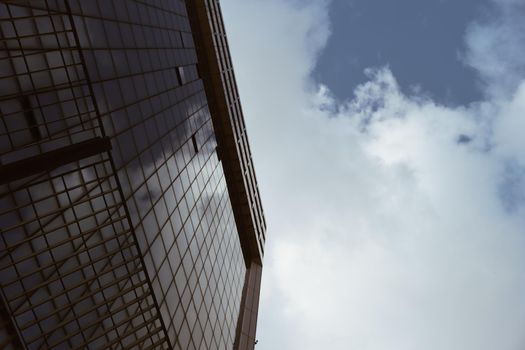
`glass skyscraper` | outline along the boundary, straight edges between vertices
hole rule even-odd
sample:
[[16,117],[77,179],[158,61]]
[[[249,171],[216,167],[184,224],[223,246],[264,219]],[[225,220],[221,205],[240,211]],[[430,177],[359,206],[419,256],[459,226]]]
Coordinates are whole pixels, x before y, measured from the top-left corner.
[[253,349],[254,343],[265,236],[265,222],[218,0],[21,0],[0,2],[0,349]]

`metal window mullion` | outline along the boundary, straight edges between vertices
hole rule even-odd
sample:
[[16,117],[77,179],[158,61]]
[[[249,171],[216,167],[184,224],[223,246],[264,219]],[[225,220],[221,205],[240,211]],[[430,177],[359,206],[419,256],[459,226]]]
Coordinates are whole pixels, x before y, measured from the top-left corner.
[[[73,257],[77,257],[78,262],[78,255],[74,253],[69,255],[69,257],[65,259],[61,259],[57,261],[55,254],[51,248],[54,248],[50,244],[47,235],[43,235],[42,237],[49,248],[50,246],[49,253],[53,261],[53,264],[55,268],[52,272],[52,274],[56,272],[59,276],[58,281],[64,290],[68,290],[64,282],[63,277],[72,273],[68,273],[62,276],[60,269]],[[65,293],[64,295],[68,303],[72,303],[69,293]],[[37,216],[38,223],[42,231],[44,231],[44,226],[42,226],[42,220]],[[37,209],[34,202],[31,202],[31,204],[35,213],[39,213]],[[44,342],[49,345],[49,336],[44,336],[43,339]],[[57,206],[60,207],[60,203],[57,196],[53,197],[55,201]],[[46,283],[45,287],[48,291],[50,295],[52,295],[51,291],[49,287],[50,283]],[[79,321],[77,316],[75,322],[79,329],[82,328]],[[55,304],[55,308],[57,308],[56,302],[56,298],[51,299],[51,303]],[[42,269],[41,274],[45,281],[45,274]],[[74,309],[71,310],[76,317],[77,313]],[[58,313],[58,319],[65,317],[65,314],[63,317]],[[61,215],[65,222],[66,221],[64,217],[63,211]],[[33,313],[36,318],[36,315],[33,308]],[[85,340],[83,333],[81,337]],[[32,343],[32,341],[28,341],[28,343]],[[41,327],[40,322],[38,327]],[[47,333],[41,333],[42,335]],[[34,247],[32,250],[34,251]],[[46,223],[49,224],[50,222]]]
[[[47,9],[35,6],[30,0],[26,2],[28,3],[24,3],[19,0],[1,0],[4,2],[8,5],[11,5],[20,7],[28,9],[35,9],[44,11]],[[62,14],[59,10],[52,9],[51,11],[48,11],[49,13]],[[20,17],[15,17],[18,18],[29,18],[26,16],[22,16]],[[47,3],[47,0],[43,0],[46,1]]]
[[[122,343],[123,339],[128,336],[138,332],[140,329],[148,327],[149,321],[152,319],[148,319],[148,320],[136,326],[131,330],[126,332],[118,337],[118,338],[113,340],[105,345],[106,349],[118,343]],[[140,338],[151,338],[159,333],[163,329],[162,326],[156,328],[152,331],[145,333],[147,334]],[[103,335],[108,333],[113,330],[114,330],[118,333],[117,327],[115,327],[103,333]],[[160,342],[164,342],[167,340],[163,337],[159,336]],[[83,347],[77,347],[73,349],[75,350],[83,349]],[[120,322],[119,326],[129,321],[127,320],[124,322]],[[150,309],[154,309],[154,305],[147,308]],[[101,338],[99,336],[93,339]]]
[[[16,36],[16,40],[20,48],[22,54],[24,64],[27,71],[27,75],[31,83],[32,91],[36,91],[36,86],[32,75],[32,71],[30,70],[26,55],[25,54],[25,50],[22,45],[21,38],[24,39],[19,34],[13,19],[13,29]],[[11,11],[10,6],[6,6],[10,18],[14,18]],[[37,104],[40,105],[40,100],[38,94],[33,94],[37,101]],[[40,152],[43,152],[41,145],[37,142],[37,146]],[[14,72],[18,78],[18,75],[24,75],[22,74],[16,74],[15,69]],[[23,95],[22,90],[20,85],[20,90]],[[52,33],[55,35],[58,33]],[[28,37],[34,37],[35,35]]]
[[[18,35],[18,33],[16,33],[16,29],[15,27],[16,38],[14,37],[0,39],[0,42],[5,42],[12,41],[16,40],[17,41],[25,39],[35,38],[44,35],[55,35],[59,34],[72,32],[72,30],[55,31],[41,34],[37,31],[33,34],[23,35]],[[10,17],[14,23],[14,21],[15,21],[27,19],[32,19],[36,18],[32,16],[20,17],[13,17],[10,13]],[[43,15],[39,17],[50,17],[50,15]],[[31,10],[35,9],[36,8],[30,7],[27,8]],[[47,11],[43,9],[42,9],[41,11]],[[18,6],[20,5],[16,5],[14,6]],[[22,47],[22,45],[19,46]]]
[[[78,304],[78,303],[95,295],[98,293],[102,293],[105,289],[109,288],[125,280],[130,281],[129,275],[125,275],[114,280],[110,283],[93,290],[91,288],[89,293],[85,293],[80,297],[74,300],[75,302],[66,304],[61,307],[65,308],[71,308]],[[36,319],[19,326],[19,328],[23,330],[32,326],[39,322],[59,313],[60,310],[54,310]],[[142,286],[145,282],[143,281],[138,284],[133,285],[122,290],[122,295],[134,289]],[[94,279],[91,279],[84,282],[79,286],[77,288],[87,284]],[[46,300],[42,302],[33,306],[36,307],[45,303],[49,301]],[[108,299],[104,301],[107,303],[112,300]],[[136,272],[144,271],[142,269],[138,269]],[[106,304],[99,304],[93,303],[98,306]],[[112,297],[112,299],[118,297],[119,295]],[[98,278],[101,276],[95,276]],[[124,262],[127,264],[128,262]]]
[[[63,55],[58,34],[63,34],[67,40],[67,33],[72,32],[71,30],[57,31],[54,22],[52,15],[47,15],[51,23],[53,30],[52,34],[54,34],[59,49],[56,51],[60,52],[63,63],[59,68],[61,68],[65,70],[68,82],[72,83],[72,81],[69,75],[69,70],[68,68],[76,65],[67,65]],[[46,130],[47,138],[52,139],[52,135],[49,131],[48,124],[46,120],[42,105],[37,97],[38,102],[38,108],[40,111],[45,129]],[[36,20],[33,18],[31,22],[32,23],[36,38],[42,47],[44,47],[42,40],[42,36],[39,32],[37,27]],[[38,71],[32,71],[32,73],[37,73],[47,71],[51,73],[52,69],[49,63],[48,57],[46,55],[42,55],[48,68]],[[54,78],[51,74],[53,86],[55,84]],[[73,96],[75,96],[74,89],[71,89]],[[68,134],[70,143],[73,139]],[[34,14],[34,8],[29,10]],[[63,104],[59,103],[60,108],[62,109],[62,105]],[[46,0],[46,7],[48,5]],[[25,58],[27,56],[24,54]],[[34,95],[36,97],[39,95]]]
[[[55,175],[51,177],[47,177],[47,176],[51,172],[47,172],[39,174],[35,174],[36,177],[31,179],[14,189],[10,189],[6,192],[0,194],[0,198],[9,195],[13,192],[15,192],[34,186],[50,181],[59,177],[68,175],[88,169],[94,165],[106,162],[107,160],[103,159],[90,164],[81,166],[77,160],[70,163],[72,164],[76,162],[77,167],[73,170],[69,170],[63,174]],[[113,175],[108,175],[108,176],[88,182],[89,184],[93,184],[97,185],[101,183],[101,181],[109,178]],[[83,187],[83,184],[69,187],[70,190],[79,188]],[[77,200],[78,200],[87,194],[87,193],[83,193]],[[0,215],[12,210],[10,209],[0,213]],[[45,179],[37,180],[45,175],[46,177]],[[50,195],[46,197],[43,197],[47,199],[54,195]],[[62,190],[59,194],[64,192]],[[93,190],[92,188],[88,193]]]
[[[114,330],[119,333],[117,329],[121,326],[127,323],[138,315],[134,315],[134,317],[129,317],[118,323],[114,323],[113,327],[108,329],[104,329],[103,333],[98,335],[94,335],[90,338],[84,343],[80,344],[73,349],[84,349],[86,345],[95,340],[101,337]],[[109,346],[117,342],[119,342],[126,336],[134,333],[138,330],[146,326],[151,319],[148,319],[143,322],[126,333],[121,335],[116,339],[104,345]],[[126,304],[119,308],[126,307],[130,307],[137,303],[139,304],[150,296],[150,294],[144,294],[139,300],[135,299],[131,302]],[[155,305],[150,305],[145,309],[148,311],[155,309]]]
[[[17,265],[14,260],[12,255],[10,253],[8,256],[11,264],[7,266],[12,266],[17,276],[21,274]],[[8,304],[12,301],[5,294],[4,290],[4,286],[3,282],[1,291],[3,295],[3,299],[6,301],[6,306],[10,308]],[[20,221],[22,218],[19,210],[14,210]],[[30,310],[34,318],[36,318],[36,316],[34,308],[31,308]],[[8,246],[4,235],[2,234],[2,238],[6,247]],[[29,242],[30,247],[33,252],[35,248],[32,243],[33,242]],[[13,321],[18,329],[18,324],[13,315]],[[24,234],[27,235],[28,233],[26,227],[23,227]],[[42,332],[43,330],[41,326],[42,325],[38,325],[39,330]],[[46,288],[49,294],[51,292],[46,284]],[[15,281],[22,283],[19,278]],[[42,274],[44,273],[40,273],[42,278],[46,277]],[[30,306],[32,301],[27,300]],[[53,306],[56,308],[56,305]]]
[[[132,234],[134,246],[137,250],[141,265],[144,267],[146,266],[144,258],[140,253],[140,247],[139,247],[136,234],[134,230],[129,211],[125,201],[125,197],[121,186],[116,166],[110,153],[109,160],[112,172],[114,173],[120,199],[122,201],[124,210],[128,218],[128,224]],[[82,50],[79,50],[80,59],[82,63],[84,71],[84,74],[88,82],[88,87],[92,96],[92,100],[100,126],[102,136],[106,136],[106,135],[102,121],[101,116],[90,79]],[[71,10],[68,0],[64,0],[64,3],[69,16],[76,42],[79,42],[78,34]],[[153,289],[151,281],[146,270],[143,273],[148,284],[148,290],[150,294]],[[152,299],[153,303],[150,303],[151,307],[156,309],[157,313],[160,308],[155,296],[152,293]],[[157,318],[160,322],[163,334],[167,335],[167,329],[162,318],[157,315]],[[167,344],[171,346],[169,339],[166,337]],[[145,319],[145,313],[141,316]]]
[[[144,27],[148,27],[158,29],[162,29],[172,31],[182,32],[191,34],[191,32],[183,31],[177,29],[173,29],[169,27],[162,27],[149,24],[145,24],[140,22],[133,22],[120,20],[116,20],[112,18],[95,16],[86,14],[82,14],[83,17],[87,18],[103,20],[113,22],[135,25],[139,25]],[[1,0],[4,2],[21,7],[40,10],[47,11],[56,15],[71,15],[72,13],[69,8],[67,11],[61,11],[58,9],[50,9],[38,7],[33,4],[29,5],[10,0]],[[182,16],[175,12],[171,12],[180,17]],[[19,18],[23,19],[28,17],[14,17]]]
[[[62,99],[58,101],[59,103],[55,102],[54,103],[42,104],[41,107],[49,107],[51,106],[58,105],[61,102],[70,102],[75,100],[75,98],[71,98],[69,99]],[[3,113],[4,116],[8,116],[15,115],[20,112],[17,111],[15,112],[7,113]],[[64,120],[71,119],[75,116],[71,116],[67,117],[63,117],[60,119]],[[88,98],[91,96],[87,95],[82,95],[81,98]],[[12,131],[18,131],[24,129],[16,129]],[[43,125],[44,123],[40,124],[36,124],[39,126]],[[52,122],[47,124],[50,124],[56,122],[56,121]],[[21,111],[25,111],[27,110],[23,110]],[[4,135],[6,134],[1,134]]]
[[59,84],[42,88],[32,90],[27,92],[27,94],[19,93],[12,94],[8,95],[4,95],[0,97],[0,102],[28,95],[33,95],[37,96],[39,94],[56,91],[65,89],[66,88],[76,88],[80,87],[85,86],[87,81],[83,83],[83,80],[78,80],[79,84],[67,83]]
[[163,8],[159,6],[154,5],[154,4],[143,1],[137,0],[132,0],[135,2],[145,6],[145,7],[149,7],[154,8],[161,11],[169,13],[178,17],[180,17],[185,18],[185,17],[178,13],[174,11],[170,11],[169,9]]
[[[27,255],[17,261],[17,263],[22,262],[31,258],[37,257],[39,255],[44,253],[50,249],[46,248],[34,252],[29,255]],[[78,239],[78,237],[74,236],[69,236],[69,237],[56,243],[53,248],[63,245]],[[83,234],[90,234],[95,233],[102,228],[110,225],[110,222],[105,222],[97,226],[92,230],[86,232]],[[126,218],[125,216],[121,216],[116,218],[119,221],[125,220]],[[27,274],[27,275],[23,277],[26,277],[32,274]],[[8,285],[12,283],[8,283],[4,285]],[[15,250],[17,249],[13,249],[13,251]],[[4,268],[6,267],[2,267],[2,269]],[[43,233],[46,234],[48,233]],[[38,237],[41,235],[37,236]],[[12,247],[8,248],[9,249]]]
[[[33,294],[38,291],[38,289],[46,286],[50,283],[58,280],[73,273],[77,272],[90,265],[90,263],[94,263],[105,260],[110,256],[114,256],[118,253],[118,249],[112,252],[104,255],[90,262],[81,265],[74,269],[69,271],[65,274],[54,277],[48,279],[44,282],[37,285],[27,290],[21,295],[9,300],[10,302],[14,302],[14,300],[18,299],[23,296],[27,298],[27,294]],[[22,301],[22,304],[12,309],[12,312],[16,312],[28,299]],[[83,283],[78,284],[73,288],[68,289],[64,288],[64,291],[57,295],[62,295],[66,291],[76,288],[80,285],[85,284]],[[134,245],[130,244],[126,246],[121,246],[120,249],[125,249]],[[111,268],[108,272],[114,271]],[[51,295],[53,293],[48,293]]]
[[[108,175],[93,179],[94,180],[85,183],[72,186],[66,187],[61,191],[48,195],[39,199],[39,201],[51,198],[69,191],[77,189],[86,187],[85,185],[93,184],[95,188],[91,188],[85,192],[75,199],[76,202],[80,200],[94,189],[105,181],[113,176],[112,174],[108,174]],[[35,186],[69,175],[73,174],[77,172],[79,173],[92,167],[99,164],[102,164],[108,160],[102,159],[84,166],[76,168],[73,170],[62,174],[47,178],[41,181],[31,183],[27,183],[16,189],[5,193],[9,194]],[[20,205],[13,207],[15,209],[19,209],[24,207],[28,205]],[[49,213],[45,215],[48,216],[52,214],[62,212],[60,211],[57,211]],[[0,212],[0,216],[1,215],[10,211],[14,209],[8,209],[7,211]]]
[[[84,193],[76,199],[76,201],[67,206],[61,207],[44,215],[28,221],[23,221],[19,224],[14,225],[4,229],[7,232],[44,218],[54,216],[43,225],[44,228],[49,225],[58,218],[62,216],[69,209],[73,210],[75,206],[88,202],[92,199],[97,198],[104,195],[113,193],[115,189],[108,190],[108,191],[99,193],[86,198],[93,190],[97,189],[102,182],[92,182],[95,186],[88,191]],[[38,237],[37,232],[46,232],[42,229],[35,230],[35,231],[20,243],[16,245],[30,241],[34,237]],[[101,209],[91,214],[86,215],[80,218],[81,221],[97,214],[103,213],[105,209]],[[39,201],[55,198],[60,194],[62,194],[69,191],[64,191],[53,195],[53,194],[46,197]],[[68,226],[68,223],[55,228],[54,230]],[[25,205],[15,208],[20,209],[28,205]],[[35,207],[34,209],[35,213],[38,213]],[[116,203],[113,207],[118,206]],[[112,176],[108,176],[109,179]]]
[[[103,302],[99,303],[93,303],[93,306],[72,317],[64,317],[59,323],[54,325],[52,328],[46,329],[46,333],[50,334],[51,333],[62,328],[69,323],[78,319],[106,305],[108,311],[116,300],[123,297],[128,292],[141,286],[144,282],[140,283],[142,284],[132,286],[122,290],[119,290],[119,293],[114,295],[109,298],[104,298]],[[69,304],[66,306],[68,310],[72,310],[78,303],[78,301],[86,299],[99,292],[101,292],[108,287],[115,285],[117,285],[125,279],[120,278],[119,281],[115,281],[101,289],[98,290],[94,293],[89,293],[74,303]],[[20,327],[21,331],[25,329],[54,315],[58,314],[58,310],[55,311],[46,315],[46,316],[31,322],[31,324],[26,324]],[[130,281],[129,274],[125,276],[126,281],[125,286]],[[34,340],[30,340],[30,342],[35,341],[40,338],[34,338]],[[79,328],[84,330],[87,328]],[[38,336],[42,338],[42,335]],[[101,317],[100,313],[98,316]]]
[[[6,58],[9,62],[12,72],[13,75],[10,77],[16,77],[15,79],[17,87],[20,92],[19,97],[23,96],[22,89],[14,64],[10,56],[10,52],[8,48],[6,43],[4,43],[4,46],[7,53],[7,58]],[[10,144],[11,149],[15,148],[14,147],[14,144],[11,136],[8,132],[8,137]],[[14,21],[12,20],[7,19],[6,21],[11,22],[13,22],[12,25],[16,32],[15,24],[14,26]],[[9,14],[9,18],[13,18],[9,10],[9,6],[7,4],[6,6],[8,9]],[[0,33],[3,37],[4,35],[2,27],[0,25]],[[4,125],[6,129],[6,131],[9,130],[4,119]],[[0,98],[0,103],[3,99],[4,98]]]
[[[53,266],[62,265],[57,268],[59,268],[72,257],[96,247],[106,243],[129,232],[128,230],[110,237],[109,237],[102,240],[93,245],[81,244],[77,247],[74,247],[74,251],[69,255],[62,258],[56,260],[54,259],[52,263],[45,265],[41,265],[37,268],[32,270],[32,272],[23,275],[19,275],[18,278],[20,280],[28,277],[34,274],[35,272],[42,271]],[[79,238],[79,236],[83,236],[87,233],[83,233],[77,236],[71,236],[65,241],[67,242],[62,241],[58,244],[52,246],[48,244],[46,249],[35,251],[37,250],[33,250],[33,252],[30,256],[26,256],[22,259],[15,261],[17,262],[6,266],[5,268],[9,266],[13,266],[18,263],[29,259],[37,256],[46,252],[50,252],[52,249],[57,248],[65,243],[67,243]],[[91,236],[87,239],[89,239],[95,234],[100,231],[96,229],[88,232]],[[8,286],[14,282],[10,282],[3,285]],[[83,245],[86,248],[80,249]]]
[[[139,104],[142,102],[148,101],[154,98],[175,90],[182,88],[182,85],[178,85],[159,92],[155,94],[150,94],[146,97],[141,99],[136,99],[133,103],[118,107],[112,110],[108,110],[105,114],[110,114],[120,110],[122,110],[132,105]],[[115,78],[101,79],[97,80],[96,83],[99,84],[111,81],[117,81],[126,78],[131,78],[137,76],[143,76],[148,75],[152,73],[156,73],[170,70],[174,68],[174,66],[169,66],[169,67],[157,69],[153,69],[148,71],[142,71],[139,73],[123,75],[119,76],[116,80]],[[200,90],[187,96],[183,99],[177,102],[179,103],[187,100],[194,96],[199,94]],[[153,116],[169,109],[173,107],[173,104],[163,109],[159,110],[159,112],[148,117],[145,118],[148,119]],[[145,122],[143,120],[131,125],[132,126]],[[98,49],[90,48],[91,51],[100,50],[108,50],[106,49]],[[183,123],[181,122],[179,125]]]
[[[58,48],[60,47],[55,47],[39,48],[35,47],[31,48],[27,46],[26,45],[25,50],[26,51],[32,51],[29,53],[25,53],[23,56],[22,54],[18,55],[10,55],[6,57],[13,58],[20,58],[24,56],[28,57],[33,55],[44,54],[50,52],[61,50],[67,51],[72,50],[77,50],[78,48],[73,46],[69,46]],[[10,48],[6,47],[6,49],[8,49],[11,51],[18,51],[21,49],[19,48]],[[0,42],[4,41],[5,42],[6,42],[14,39],[0,39]],[[51,33],[47,33],[44,35],[49,35],[53,33]],[[0,61],[4,59],[7,59],[3,57]],[[40,16],[43,17],[49,17],[47,16]]]
[[[70,138],[74,135],[85,133],[89,131],[95,130],[99,127],[95,127],[89,128],[84,128],[80,130],[72,132],[65,129],[59,131],[54,133],[48,133],[48,138],[43,138],[37,141],[33,141],[24,144],[0,154],[0,156],[19,151],[25,148],[37,145],[41,145],[46,143],[46,141],[52,141],[57,140],[61,138],[69,138],[70,144],[74,144]],[[91,114],[93,112],[87,112],[79,114],[63,119],[65,120],[69,118],[82,117],[82,116]],[[44,123],[40,124],[35,124],[34,127],[44,126],[47,131],[49,123]],[[68,128],[74,128],[80,125],[83,126],[82,122],[77,124],[68,126]],[[15,131],[28,130],[26,129],[20,129]]]
[[[218,217],[220,208],[218,207],[214,212],[213,216],[211,220],[213,221],[214,220]],[[213,191],[213,195],[215,195],[220,185],[220,180],[216,185]],[[217,261],[217,258],[211,262],[212,271]],[[210,229],[206,231],[206,236],[207,236],[211,234],[212,230]],[[208,248],[206,255],[203,259],[203,261],[206,257],[210,256],[210,252]],[[204,267],[200,272],[196,272],[199,278],[200,274],[204,273]],[[217,165],[214,170],[213,173],[215,173],[219,167],[220,163],[217,163]],[[211,201],[207,204],[206,211],[211,205]],[[210,183],[212,176],[210,176],[208,182],[206,183]],[[204,293],[201,288],[201,293],[204,297],[205,293]],[[194,266],[191,272],[196,271]],[[209,285],[209,279],[207,276],[206,279]],[[214,296],[218,291],[216,290],[212,297],[213,298]],[[201,224],[202,220],[202,218],[200,222],[199,220],[199,225]],[[200,284],[197,284],[198,288],[200,288]],[[181,305],[182,301],[179,301],[179,305]],[[193,295],[195,293],[191,292],[189,292]],[[223,237],[226,235],[220,235]],[[189,289],[189,286],[185,287]],[[223,196],[222,198],[221,196],[221,202],[222,200]],[[210,275],[213,276],[213,273]],[[203,239],[205,240],[206,237]],[[218,314],[217,310],[216,313]],[[213,231],[216,232],[216,230]]]
[[[120,335],[118,329],[121,326],[125,324],[132,325],[133,316],[129,316],[125,320],[117,324],[114,323],[114,327],[113,327],[99,335],[96,334],[96,331],[99,329],[100,325],[94,329],[93,335],[89,338],[89,342],[90,342],[103,336],[106,336],[109,332],[114,330],[120,336],[104,346],[108,347],[112,342],[114,344],[122,341],[123,338],[135,333],[141,329],[148,326],[150,319],[145,319],[144,317],[144,322],[138,325],[133,327],[130,331],[125,331],[123,335]],[[146,310],[147,312],[156,307],[154,305],[150,305]],[[151,337],[152,333],[147,332],[145,337]],[[155,331],[157,332],[163,328],[159,326]],[[142,309],[139,302],[138,308]]]
[[[72,290],[83,286],[89,283],[96,278],[100,278],[102,276],[106,274],[112,273],[115,269],[120,267],[126,264],[134,262],[129,260],[127,261],[123,261],[112,266],[108,270],[105,265],[102,270],[98,272],[97,276],[85,280],[72,286],[70,289]],[[40,302],[33,304],[34,308],[40,306],[51,300],[52,298],[63,295],[63,294],[68,292],[68,290],[64,290],[57,294],[52,295],[47,299],[41,300]],[[17,310],[12,314],[16,317],[28,311],[30,309],[23,309],[21,310]],[[102,288],[95,291],[102,291],[102,290],[113,284],[109,284]],[[144,270],[140,266],[136,271],[139,273]],[[93,293],[96,294],[96,292]],[[66,304],[69,305],[71,304]]]
[[[182,197],[185,197],[187,193],[191,192],[191,187],[203,170],[203,168],[200,168],[196,175],[190,183],[187,189],[183,193]],[[202,195],[202,191],[197,198],[194,204],[191,208],[188,208],[190,213],[196,206],[197,201]],[[160,197],[152,204],[152,208],[146,214],[146,215],[151,211],[152,211],[156,204],[162,200],[162,197]],[[198,156],[194,155],[190,160],[190,162],[185,165],[181,172],[188,167],[192,160]],[[157,173],[153,172],[151,175],[145,178],[144,182],[146,182],[153,177]],[[165,165],[171,157],[162,162],[161,166]],[[213,155],[211,152],[205,162],[207,162]],[[177,209],[176,207],[171,213],[169,213],[168,217],[172,215]],[[182,223],[184,227],[184,225],[189,218],[189,215]],[[204,142],[206,143],[213,137],[211,136]],[[165,223],[161,223],[163,228]],[[132,197],[133,195],[129,196]]]
[[[11,302],[18,299],[22,296],[27,296],[27,294],[33,294],[39,289],[49,284],[49,283],[57,281],[64,277],[76,272],[80,271],[84,268],[92,264],[106,259],[111,256],[115,256],[118,252],[118,248],[115,250],[100,257],[90,262],[85,263],[76,267],[75,269],[68,271],[64,274],[56,276],[57,277],[50,278],[39,284],[27,290],[21,295],[9,300]],[[128,248],[132,246],[132,244],[127,244],[129,245],[121,246],[119,249],[124,249]],[[68,289],[64,288],[64,292],[70,290],[74,288],[70,288]],[[83,282],[75,286],[75,288],[82,284],[85,284]],[[12,311],[16,312],[17,307]],[[114,269],[110,269],[108,272],[112,271]],[[57,295],[65,294],[63,292]]]
[[[15,317],[11,311],[8,316],[10,319],[17,333],[20,337],[21,340],[22,338],[20,332],[18,328],[17,323]],[[6,309],[10,308],[3,288],[0,289],[0,294],[2,305],[4,305]],[[6,241],[4,235],[0,235],[2,239],[4,246],[8,246]],[[15,264],[14,268],[16,273],[19,274],[18,268],[17,268]],[[8,257],[11,262],[13,261],[13,257],[9,255]],[[33,317],[34,315],[34,310],[33,312]],[[43,330],[39,327],[41,331]],[[25,348],[25,343],[24,346]]]
[[[133,343],[127,345],[127,348],[133,349],[132,348],[139,344],[141,344],[140,348],[138,349],[143,349],[143,346],[142,346],[148,339],[151,341],[153,340],[152,337],[153,334],[157,334],[159,332],[158,331],[162,330],[162,327],[156,327],[152,332],[148,333],[147,333],[133,342]],[[165,341],[166,340],[161,337],[160,338],[157,342],[161,341]]]
[[[60,241],[55,244],[56,245],[50,246],[48,244],[48,248],[39,250],[34,250],[32,254],[23,258],[24,259],[17,260],[17,263],[46,252],[51,248],[57,247],[69,242],[73,241],[79,237],[73,236],[69,236],[69,238]],[[54,230],[50,232],[44,232],[39,235],[34,235],[29,238],[31,239],[24,239],[23,242],[19,242],[14,246],[8,248],[9,251],[3,256],[1,257],[2,259],[9,255],[13,252],[24,243],[30,243],[35,238],[41,237],[53,232],[57,230]],[[113,217],[109,216],[102,224],[98,225],[91,230],[86,232],[81,233],[84,235],[91,235],[87,238],[89,239],[103,227],[107,226],[111,223],[105,223]],[[115,210],[112,214],[113,214],[119,210],[119,207],[115,206]],[[64,228],[68,226],[68,224],[59,227],[56,229]],[[116,219],[123,220],[125,217],[120,216]],[[75,247],[76,250],[82,246]]]
[[[79,51],[81,50],[80,45],[77,41],[74,31],[74,27],[71,22],[72,22],[71,16],[61,16],[59,17],[63,24],[64,28],[66,28],[64,17],[66,17],[70,23],[71,31],[68,31],[73,34],[74,42]],[[72,94],[75,98],[75,107],[79,116],[80,116],[86,113],[80,113],[80,109],[77,100],[78,100],[75,91],[75,89],[71,89]],[[86,123],[94,126],[88,130],[99,128],[99,125],[95,124],[97,123],[96,118],[90,118]],[[81,72],[85,72],[82,70],[83,66],[81,59],[80,62],[74,65],[79,67]],[[59,50],[62,59],[65,64],[66,61],[64,54],[62,50]],[[72,82],[69,70],[66,68],[66,74],[70,82]],[[50,21],[54,30],[56,30],[55,24],[53,20]],[[50,10],[47,1],[46,2],[46,7],[49,12]],[[79,79],[81,74],[75,69]],[[87,84],[87,77],[84,76],[84,81],[85,79]],[[69,39],[66,34],[66,36],[69,44]],[[72,58],[74,61],[74,57],[72,54]],[[82,118],[80,118],[81,124],[82,122]]]
[[[79,327],[79,329],[74,332],[67,334],[66,336],[51,344],[50,345],[51,348],[55,347],[70,339],[78,334],[80,334],[87,329],[99,323],[108,318],[113,316],[112,314],[120,311],[126,308],[131,306],[136,303],[140,303],[142,300],[135,299],[130,302],[121,306],[115,310],[112,310],[113,312],[106,315],[102,316],[91,322],[87,326],[83,327]],[[84,339],[83,346],[88,344],[94,339]],[[36,341],[42,337],[42,335],[40,335],[36,338],[27,343],[31,343]],[[109,329],[117,328],[115,326]],[[145,299],[148,295],[143,296]],[[95,338],[96,339],[99,337]]]
[[[75,219],[77,225],[79,230],[83,230],[80,226],[80,221],[77,216],[75,211],[73,212]],[[118,232],[123,230],[118,230],[115,226],[115,220],[111,220],[110,224],[111,224],[114,232]],[[132,277],[132,273],[129,268],[127,264],[123,264],[127,272],[127,276]],[[124,256],[123,250],[120,250],[120,254],[123,260],[124,261],[128,261],[129,257]],[[93,169],[97,178],[100,175],[97,166],[94,166]],[[102,196],[102,200],[104,201],[106,209],[110,207],[108,204],[105,196]],[[120,210],[123,204],[115,200],[115,204],[117,205],[117,210]],[[92,211],[95,212],[95,208],[93,206],[93,202],[89,200],[89,205]],[[100,279],[96,279],[94,283],[97,283],[100,288],[101,286]],[[92,258],[88,250],[87,254],[91,262]],[[115,267],[112,271],[115,278],[116,277],[115,273],[116,269]],[[95,332],[98,327],[96,327],[93,331],[90,336],[92,336]],[[103,245],[107,253],[108,251],[106,245]],[[85,240],[84,242],[87,247],[87,241]],[[113,317],[112,315],[111,319],[114,324]],[[91,266],[94,272],[94,265]],[[135,291],[135,296],[138,297],[137,293]],[[100,317],[100,314],[97,309],[97,313]],[[112,259],[107,262],[110,264]],[[68,191],[68,199],[70,197]],[[128,230],[123,231],[128,233]],[[117,243],[120,244],[117,238]],[[103,167],[105,163],[102,163]],[[114,191],[111,191],[112,195]],[[112,215],[109,215],[110,219]],[[85,179],[82,177],[83,181]],[[113,304],[112,302],[110,308]]]
[[165,338],[161,337],[158,338],[160,339],[153,343],[149,346],[145,348],[141,344],[140,350],[144,350],[159,349],[158,346],[166,341]]
[[[70,98],[72,99],[67,99],[59,100],[58,103],[41,104],[39,107],[48,107],[52,106],[57,105],[64,102],[71,102],[76,100],[76,98]],[[28,109],[22,109],[22,110],[9,113],[5,113],[2,115],[6,116],[17,115],[20,111],[25,112],[29,111],[28,110]],[[45,121],[41,123],[36,123],[35,126],[42,126],[47,125],[52,123],[56,123],[56,121],[50,122],[45,122]],[[72,119],[77,115],[73,115],[75,116],[62,117],[61,120],[65,120]],[[24,130],[24,128],[20,128],[22,129],[19,129],[9,130],[14,132]],[[80,97],[84,98],[88,98],[90,96],[88,95],[83,95]],[[79,113],[78,115],[86,114],[90,114],[88,113]],[[40,70],[43,71],[49,71],[49,69],[43,69],[45,70]],[[10,133],[8,132],[4,134],[1,135],[6,135]],[[78,125],[73,125],[70,127],[74,127]],[[35,72],[37,71],[32,71]]]
[[[116,198],[115,193],[111,193],[113,194],[113,199],[116,203],[117,202],[121,203],[122,206],[126,204],[122,203],[122,197],[119,202],[118,198]],[[117,233],[118,229],[114,224],[115,223],[113,220],[112,224],[113,228]],[[108,206],[108,204],[105,196],[104,195],[103,200],[105,205]],[[125,267],[129,275],[130,274],[131,276],[131,272],[129,269],[127,265],[125,265]],[[121,250],[121,255],[124,260],[126,260],[127,257],[124,256],[124,252],[122,251]],[[95,166],[95,173],[98,177],[98,170]],[[139,297],[136,290],[134,292],[136,298],[138,298]],[[132,228],[130,225],[129,230],[132,230]],[[140,252],[138,249],[137,254],[140,254]],[[114,176],[116,177],[117,175],[115,174]]]

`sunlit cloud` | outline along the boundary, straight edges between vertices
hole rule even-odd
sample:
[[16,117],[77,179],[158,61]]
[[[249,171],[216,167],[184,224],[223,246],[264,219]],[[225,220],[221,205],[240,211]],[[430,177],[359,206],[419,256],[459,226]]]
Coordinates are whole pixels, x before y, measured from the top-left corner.
[[357,87],[351,100],[339,104],[330,95],[329,87],[316,85],[310,74],[330,32],[326,1],[223,0],[223,10],[269,228],[259,324],[257,349],[316,349],[421,350],[517,350],[525,347],[525,253],[525,139],[521,134],[525,127],[525,60],[516,53],[525,51],[522,26],[515,13],[524,7],[517,1],[494,1],[493,18],[471,25],[466,33],[465,62],[475,68],[484,87],[486,100],[460,107],[441,105],[414,90],[409,96],[400,90],[394,73],[386,66],[367,70],[369,81]]

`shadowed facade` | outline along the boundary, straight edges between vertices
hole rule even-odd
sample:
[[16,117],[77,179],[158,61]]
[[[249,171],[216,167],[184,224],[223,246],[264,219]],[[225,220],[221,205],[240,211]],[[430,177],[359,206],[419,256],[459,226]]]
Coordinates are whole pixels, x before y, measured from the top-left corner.
[[265,222],[218,2],[205,0],[189,1],[96,1],[0,1],[0,279],[1,287],[0,348],[181,349],[253,349],[265,235]]

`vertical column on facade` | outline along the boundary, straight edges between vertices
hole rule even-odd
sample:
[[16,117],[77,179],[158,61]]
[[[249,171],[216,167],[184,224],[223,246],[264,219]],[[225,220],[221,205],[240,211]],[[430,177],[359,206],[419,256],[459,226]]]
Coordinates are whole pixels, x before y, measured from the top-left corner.
[[240,311],[238,320],[236,338],[234,350],[253,350],[257,341],[256,336],[257,317],[258,313],[260,290],[262,271],[262,266],[254,262],[252,262],[246,274],[246,278],[243,293],[242,306]]

